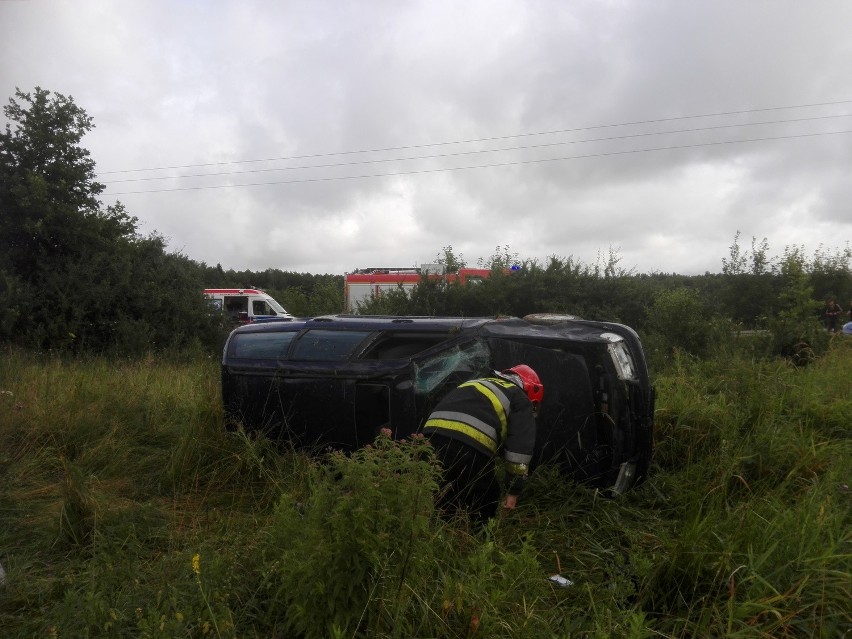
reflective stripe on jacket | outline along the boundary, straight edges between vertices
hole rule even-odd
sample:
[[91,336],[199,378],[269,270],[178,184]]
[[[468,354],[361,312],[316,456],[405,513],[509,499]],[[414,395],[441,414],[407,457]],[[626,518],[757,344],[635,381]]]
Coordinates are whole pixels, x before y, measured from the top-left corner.
[[465,442],[475,449],[490,456],[496,456],[502,446],[505,463],[507,489],[516,495],[522,488],[534,450],[535,442],[535,423],[532,405],[523,390],[510,381],[495,377],[471,380],[460,385],[441,400],[422,428],[424,434],[436,433]]

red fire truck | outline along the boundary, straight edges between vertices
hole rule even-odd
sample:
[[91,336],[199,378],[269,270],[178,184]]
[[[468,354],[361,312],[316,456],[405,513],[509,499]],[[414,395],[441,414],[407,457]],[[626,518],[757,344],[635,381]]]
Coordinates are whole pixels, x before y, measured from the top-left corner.
[[489,277],[490,269],[474,268],[460,268],[457,273],[446,273],[443,266],[439,264],[427,264],[422,267],[375,267],[359,269],[345,275],[344,282],[344,313],[357,313],[359,303],[363,303],[374,297],[380,296],[383,292],[402,289],[409,293],[421,280],[424,275],[429,278],[442,279],[448,282],[473,283]]

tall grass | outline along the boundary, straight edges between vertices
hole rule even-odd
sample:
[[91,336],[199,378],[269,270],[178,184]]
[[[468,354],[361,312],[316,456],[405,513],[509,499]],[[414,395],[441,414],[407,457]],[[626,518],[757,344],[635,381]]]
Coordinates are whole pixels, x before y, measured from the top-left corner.
[[[395,442],[383,438],[356,455],[313,458],[222,427],[217,364],[206,359],[66,360],[7,351],[0,360],[0,562],[8,575],[0,589],[0,629],[8,637],[691,637],[838,637],[852,630],[850,614],[850,416],[852,409],[852,340],[835,339],[827,353],[805,368],[732,356],[703,362],[682,357],[655,380],[658,392],[656,457],[649,481],[615,500],[564,480],[551,467],[538,468],[521,506],[479,530],[462,519],[446,521],[434,513],[435,469],[428,447],[421,441]],[[574,583],[563,588],[547,578],[558,573]]]

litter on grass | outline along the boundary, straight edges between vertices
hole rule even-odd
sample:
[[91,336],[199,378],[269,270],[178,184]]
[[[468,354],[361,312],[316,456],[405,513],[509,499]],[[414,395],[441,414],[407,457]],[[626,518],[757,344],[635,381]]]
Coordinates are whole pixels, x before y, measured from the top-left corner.
[[561,575],[558,574],[550,576],[548,580],[563,588],[567,588],[574,585],[573,581]]

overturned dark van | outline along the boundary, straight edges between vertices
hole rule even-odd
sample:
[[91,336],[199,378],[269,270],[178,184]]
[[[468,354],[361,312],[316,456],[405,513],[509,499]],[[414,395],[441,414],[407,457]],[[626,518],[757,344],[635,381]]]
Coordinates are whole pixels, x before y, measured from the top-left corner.
[[654,396],[641,343],[633,330],[621,324],[580,320],[570,316],[534,315],[522,318],[474,318],[337,315],[281,322],[269,321],[235,328],[225,344],[222,366],[222,393],[227,423],[294,443],[297,447],[355,449],[373,441],[381,428],[390,428],[397,439],[416,433],[439,399],[462,381],[521,363],[534,367],[546,388],[537,423],[537,442],[532,467],[552,462],[572,479],[619,493],[646,477],[652,453]]

